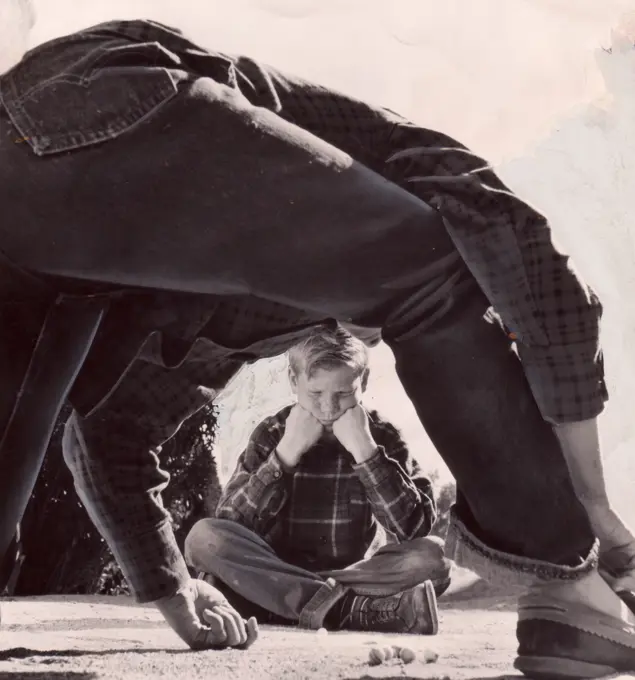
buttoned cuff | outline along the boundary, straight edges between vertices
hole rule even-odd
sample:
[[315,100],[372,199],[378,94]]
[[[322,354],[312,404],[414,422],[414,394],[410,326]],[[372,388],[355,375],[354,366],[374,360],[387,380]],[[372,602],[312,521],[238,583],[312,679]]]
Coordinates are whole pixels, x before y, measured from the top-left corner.
[[277,455],[277,454],[274,448],[267,458],[256,471],[255,478],[264,488],[282,479],[285,471],[281,462]]
[[376,451],[372,457],[361,463],[354,463],[353,468],[357,473],[361,481],[374,487],[390,476],[392,469],[388,457],[383,446],[378,446]]
[[536,346],[528,346],[518,343],[518,353],[535,399],[544,419],[555,425],[592,419],[601,413],[608,398],[602,356],[595,341],[587,344]]

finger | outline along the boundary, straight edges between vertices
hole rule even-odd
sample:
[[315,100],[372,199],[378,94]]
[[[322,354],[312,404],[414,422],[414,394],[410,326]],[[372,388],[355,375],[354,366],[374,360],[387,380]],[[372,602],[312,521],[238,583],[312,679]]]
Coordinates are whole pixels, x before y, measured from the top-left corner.
[[199,651],[212,649],[217,650],[225,649],[228,645],[224,642],[220,642],[217,636],[212,629],[205,626],[199,623],[196,630],[196,633],[193,638],[189,641],[189,645],[192,650]]
[[[207,624],[209,630],[217,643],[225,645],[227,642],[227,632],[225,626],[223,617],[211,609],[204,609],[202,615],[203,622]],[[207,630],[208,629],[202,626],[203,630]]]
[[241,646],[241,649],[248,649],[257,639],[259,635],[259,630],[256,618],[252,616],[246,623],[246,629],[247,639],[245,643]]
[[213,612],[214,614],[222,619],[224,631],[226,635],[225,640],[226,646],[236,646],[238,643],[239,636],[235,622],[233,618],[227,610],[220,607],[214,607]]
[[230,604],[223,608],[226,609],[228,615],[232,617],[237,629],[238,635],[239,640],[237,644],[241,645],[245,643],[247,639],[247,634],[245,625],[245,621],[242,617]]
[[210,612],[204,612],[203,617],[209,620],[209,626],[200,620],[195,621],[183,637],[192,650],[198,651],[202,650],[213,649],[221,650],[227,647],[225,634],[222,617],[218,617]]

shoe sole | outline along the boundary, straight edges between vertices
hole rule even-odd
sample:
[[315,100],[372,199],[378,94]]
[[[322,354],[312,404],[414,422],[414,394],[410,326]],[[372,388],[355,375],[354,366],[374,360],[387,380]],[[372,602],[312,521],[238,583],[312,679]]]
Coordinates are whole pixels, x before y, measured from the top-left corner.
[[558,657],[525,656],[527,657],[517,657],[514,663],[514,668],[528,677],[538,680],[584,680],[615,675],[618,671],[612,667]]
[[[634,651],[633,636],[635,629],[630,625],[621,623],[608,616],[582,605],[535,598],[532,603],[523,604],[519,609],[519,621],[528,620],[541,620],[567,626],[585,634],[601,638]],[[618,669],[609,664],[567,658],[563,656],[552,657],[527,654],[517,656],[513,666],[528,677],[547,680],[566,680],[599,678],[620,673],[633,672]]]
[[424,600],[420,602],[421,608],[427,610],[431,624],[431,630],[430,630],[420,634],[429,635],[437,635],[439,628],[439,623],[437,599],[434,587],[431,581],[429,579],[423,583],[423,589],[418,592],[424,596]]

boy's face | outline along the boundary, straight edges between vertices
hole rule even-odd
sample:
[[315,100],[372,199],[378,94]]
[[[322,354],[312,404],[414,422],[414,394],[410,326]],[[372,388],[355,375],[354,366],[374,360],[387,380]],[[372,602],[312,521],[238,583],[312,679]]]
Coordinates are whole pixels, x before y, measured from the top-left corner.
[[330,430],[333,423],[347,410],[361,403],[363,393],[365,388],[363,375],[358,375],[355,370],[345,365],[329,369],[317,368],[309,378],[303,370],[297,375],[290,368],[289,375],[292,389],[297,398],[298,403],[324,425],[325,429]]

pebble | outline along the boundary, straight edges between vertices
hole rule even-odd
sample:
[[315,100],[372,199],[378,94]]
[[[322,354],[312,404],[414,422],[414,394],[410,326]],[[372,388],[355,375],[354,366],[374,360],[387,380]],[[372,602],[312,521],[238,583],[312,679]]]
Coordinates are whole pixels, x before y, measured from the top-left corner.
[[369,652],[369,665],[373,666],[382,664],[385,659],[385,655],[383,650],[377,647],[372,647]]
[[328,633],[328,631],[324,628],[322,627],[317,630],[317,635],[327,635]]
[[[415,651],[408,647],[400,647],[396,645],[382,647],[376,646],[372,647],[369,651],[368,663],[372,666],[380,665],[393,659],[400,660],[405,664],[409,664],[413,662],[417,659],[417,655]],[[438,653],[431,649],[425,649],[423,656],[426,663],[433,663],[437,661],[439,657]]]
[[401,649],[399,656],[404,663],[404,664],[408,664],[413,662],[417,658],[415,653],[411,648],[405,647]]
[[439,654],[433,650],[429,649],[426,649],[424,653],[424,659],[426,663],[434,663],[438,660],[439,656]]

